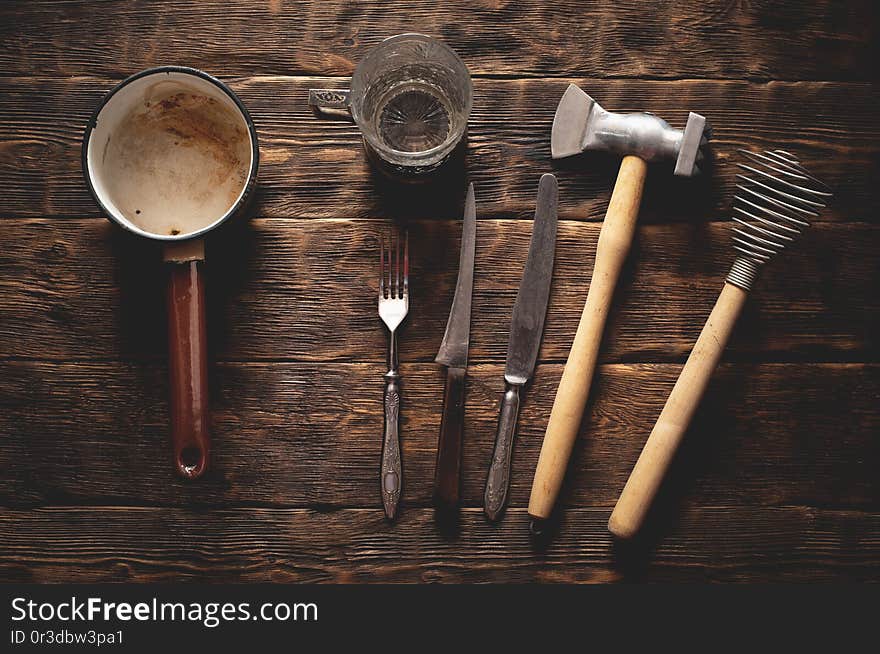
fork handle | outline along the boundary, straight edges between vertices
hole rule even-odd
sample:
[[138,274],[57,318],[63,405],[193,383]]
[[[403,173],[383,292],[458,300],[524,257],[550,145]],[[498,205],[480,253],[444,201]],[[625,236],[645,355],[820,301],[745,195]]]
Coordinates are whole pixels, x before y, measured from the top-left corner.
[[402,475],[399,439],[399,427],[400,389],[399,382],[400,376],[394,369],[385,374],[384,407],[385,423],[381,467],[381,490],[384,509],[386,517],[391,521],[396,517],[401,493]]

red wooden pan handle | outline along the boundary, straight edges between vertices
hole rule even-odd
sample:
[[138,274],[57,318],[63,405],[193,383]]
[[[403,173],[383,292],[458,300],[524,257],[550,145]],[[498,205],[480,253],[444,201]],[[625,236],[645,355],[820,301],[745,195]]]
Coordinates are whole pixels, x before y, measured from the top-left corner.
[[203,261],[195,260],[170,264],[167,300],[170,385],[170,401],[173,445],[175,466],[179,474],[186,478],[194,479],[202,475],[207,467],[210,446],[207,377],[207,352],[205,298],[203,275]]

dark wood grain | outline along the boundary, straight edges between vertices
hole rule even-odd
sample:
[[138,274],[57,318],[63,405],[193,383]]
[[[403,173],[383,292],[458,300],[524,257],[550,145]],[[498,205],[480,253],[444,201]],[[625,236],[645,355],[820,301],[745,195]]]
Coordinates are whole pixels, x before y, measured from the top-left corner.
[[[834,188],[835,199],[821,220],[875,222],[880,209],[876,188],[880,185],[880,131],[875,114],[880,98],[874,85],[845,83],[774,83],[573,79],[611,111],[653,111],[681,129],[690,110],[705,114],[714,127],[714,166],[699,179],[673,178],[670,165],[657,165],[649,171],[640,221],[704,221],[726,217],[734,190],[736,148],[784,148],[795,153],[812,172]],[[394,187],[370,171],[356,126],[345,120],[315,117],[307,106],[308,88],[346,84],[345,80],[323,78],[255,77],[232,81],[232,87],[250,109],[259,133],[261,153],[257,215],[272,217],[374,218],[378,217],[459,219],[466,187],[464,170],[452,168],[426,187]],[[538,178],[552,168],[559,178],[560,218],[601,221],[620,160],[597,152],[551,163],[548,141],[555,108],[569,80],[477,80],[466,156],[467,178],[476,184],[479,217],[532,217]],[[93,109],[117,80],[76,77],[68,79],[0,78],[0,182],[5,190],[0,217],[99,216],[99,211],[83,182],[80,157],[82,132]]]
[[[553,582],[662,581],[877,581],[880,577],[880,362],[877,279],[880,242],[880,127],[877,122],[877,11],[869,0],[642,3],[634,0],[351,3],[338,0],[31,2],[0,3],[0,469],[0,581]],[[105,92],[130,73],[162,63],[198,66],[228,81],[250,109],[260,134],[261,167],[253,220],[230,223],[208,239],[209,376],[215,449],[209,474],[194,484],[175,478],[171,465],[161,252],[103,221],[81,178],[80,149],[85,122]],[[552,401],[589,284],[598,233],[619,161],[595,154],[552,163],[548,140],[555,107],[568,82],[577,83],[611,111],[652,111],[681,128],[689,110],[705,114],[714,127],[713,163],[699,180],[673,180],[668,166],[650,169],[634,251],[614,298],[593,395],[548,538],[529,538],[524,507]],[[732,258],[728,215],[740,147],[789,149],[835,190],[834,201],[798,244],[765,269],[637,546],[613,546],[604,523],[713,303]],[[353,124],[314,116],[305,104],[309,87],[345,87],[356,62],[385,36],[414,29],[441,37],[462,55],[476,81],[465,161],[424,187],[398,188],[372,174]],[[536,378],[524,394],[508,513],[498,526],[486,524],[480,507],[496,424],[510,314],[527,249],[538,178],[552,169],[560,180],[560,225],[552,296]],[[471,353],[464,426],[460,523],[436,522],[430,504],[445,373],[433,363],[453,294],[465,182],[475,181],[479,222]],[[413,251],[412,310],[402,335],[404,497],[399,523],[385,522],[378,490],[385,338],[376,314],[376,236],[393,222],[409,228]]]
[[[242,363],[215,365],[212,377],[213,451],[211,468],[197,484],[175,479],[168,452],[167,381],[164,367],[144,364],[6,362],[0,376],[0,432],[5,435],[0,457],[0,505],[69,504],[340,506],[380,507],[378,476],[382,437],[382,364],[322,364]],[[698,414],[666,495],[667,501],[695,506],[726,503],[880,508],[876,474],[880,459],[876,436],[880,423],[880,368],[875,364],[732,364],[721,367]],[[562,498],[563,506],[612,506],[680,370],[680,365],[619,364],[601,367]],[[434,364],[411,364],[402,368],[401,442],[405,488],[402,513],[415,505],[430,506],[442,401],[444,371]],[[480,507],[498,418],[498,402],[504,387],[502,364],[483,364],[470,368],[465,416],[461,498],[464,505]],[[511,506],[524,507],[562,367],[558,364],[541,364],[524,396],[513,463]]]
[[487,525],[480,510],[463,511],[460,534],[452,539],[438,534],[431,509],[406,512],[392,528],[377,510],[342,510],[323,514],[305,510],[237,509],[215,511],[109,508],[57,508],[23,512],[0,509],[0,578],[21,582],[176,581],[180,580],[266,582],[570,582],[595,583],[625,580],[662,581],[751,581],[756,575],[768,581],[827,581],[860,580],[877,576],[880,551],[880,516],[853,511],[826,511],[795,507],[748,509],[723,507],[689,510],[669,529],[664,541],[651,555],[650,568],[641,556],[615,551],[604,527],[607,510],[578,509],[566,513],[559,539],[542,549],[529,539],[525,511],[511,510],[499,525]]
[[542,2],[538,0],[425,3],[405,0],[377,3],[354,3],[337,0],[224,2],[219,0],[162,2],[162,11],[131,0],[100,5],[81,0],[72,2],[4,2],[0,14],[0,67],[5,74],[124,75],[145,67],[172,63],[203,67],[223,75],[282,74],[347,75],[370,48],[384,38],[400,32],[418,31],[439,37],[457,50],[475,75],[506,76],[715,77],[798,79],[872,79],[874,17],[869,0],[842,3],[829,0],[807,3],[788,1],[643,3],[637,0]]
[[[386,345],[376,309],[378,251],[376,237],[388,224],[361,221],[255,220],[229,226],[209,239],[206,268],[209,318],[209,354],[212,360],[384,361]],[[61,359],[166,359],[162,281],[164,274],[158,248],[101,220],[0,221],[2,241],[13,245],[0,251],[0,357]],[[866,225],[815,224],[800,241],[765,268],[725,355],[727,360],[777,360],[876,361],[880,352],[876,253],[880,247],[880,230]],[[617,292],[601,354],[602,361],[684,361],[711,309],[733,258],[730,223],[646,225],[639,228],[633,251]],[[528,249],[532,221],[480,221],[478,227],[470,356],[474,360],[504,360],[512,308]],[[412,260],[411,309],[400,338],[403,361],[432,361],[439,347],[451,303],[456,276],[461,223],[426,221],[409,223]],[[587,296],[599,224],[566,221],[559,224],[555,270],[541,355],[543,361],[565,361]]]

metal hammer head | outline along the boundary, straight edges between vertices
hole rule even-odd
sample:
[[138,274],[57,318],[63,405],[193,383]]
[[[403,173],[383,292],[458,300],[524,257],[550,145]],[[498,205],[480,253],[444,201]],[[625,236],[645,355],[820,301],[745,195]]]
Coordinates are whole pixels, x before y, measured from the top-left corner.
[[706,145],[712,132],[705,118],[698,114],[691,112],[684,130],[675,130],[665,121],[649,113],[618,114],[604,110],[597,102],[575,85],[570,84],[557,107],[552,129],[551,142],[551,152],[554,159],[575,155],[586,150],[600,150],[625,155],[635,155],[647,161],[675,159],[674,175],[691,176],[699,172],[698,164],[703,160],[702,148]]

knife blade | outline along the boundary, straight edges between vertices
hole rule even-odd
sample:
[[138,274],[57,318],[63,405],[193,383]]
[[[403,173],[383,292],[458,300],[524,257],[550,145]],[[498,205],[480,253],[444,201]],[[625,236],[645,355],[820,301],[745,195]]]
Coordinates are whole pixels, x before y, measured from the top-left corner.
[[554,175],[545,173],[540,180],[531,240],[522,279],[513,310],[505,374],[506,389],[501,403],[498,428],[484,496],[484,510],[490,520],[498,519],[505,505],[508,491],[513,447],[520,402],[520,391],[533,374],[542,338],[554,262],[557,222],[558,185]]
[[466,199],[463,219],[459,270],[455,293],[444,336],[435,361],[447,367],[446,383],[434,478],[434,501],[437,508],[452,509],[458,505],[459,496],[467,359],[468,355],[476,236],[476,218],[474,186],[470,183]]
[[469,340],[476,232],[476,219],[474,186],[471,182],[468,189],[463,220],[458,279],[452,305],[443,339],[434,361],[448,367],[459,368],[466,368],[469,345]]

